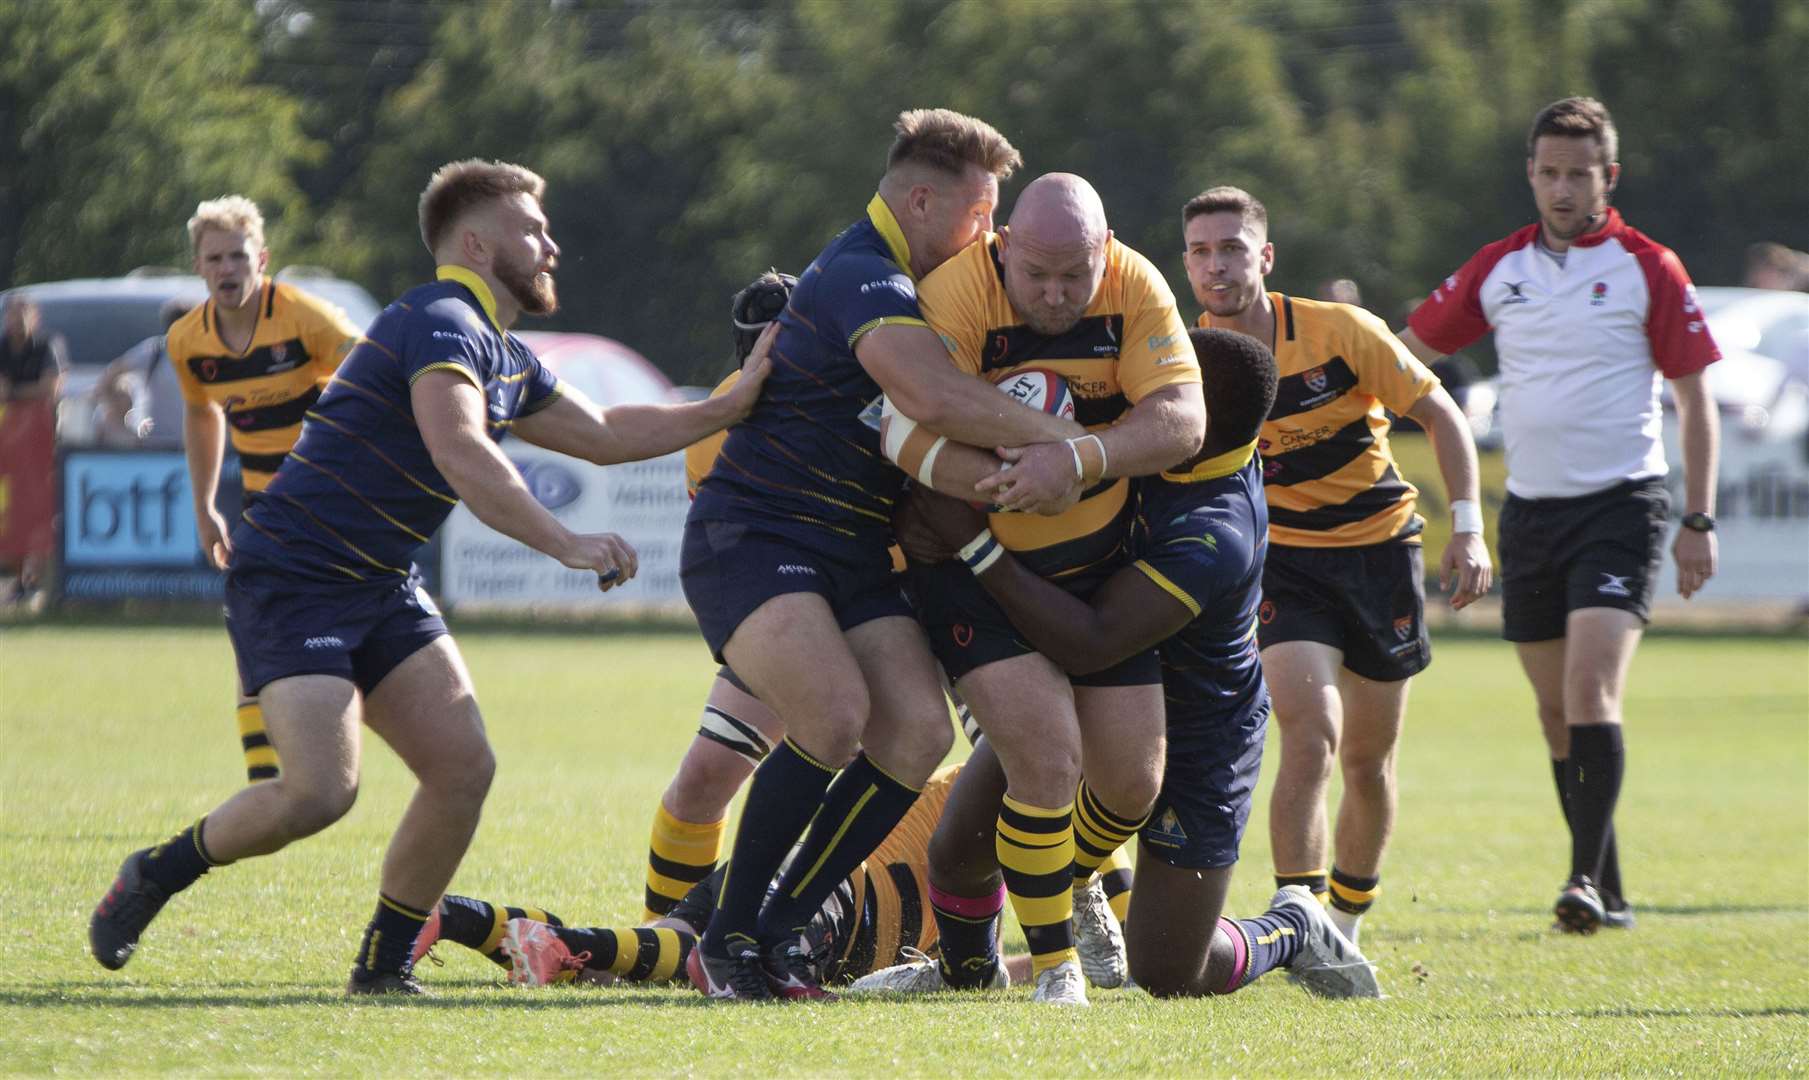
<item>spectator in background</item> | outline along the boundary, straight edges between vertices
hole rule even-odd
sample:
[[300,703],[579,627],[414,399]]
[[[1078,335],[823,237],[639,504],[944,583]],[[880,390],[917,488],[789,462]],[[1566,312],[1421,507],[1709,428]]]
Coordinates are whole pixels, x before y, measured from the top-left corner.
[[[169,356],[165,335],[170,327],[196,306],[192,301],[173,297],[160,308],[160,322],[164,332],[145,338],[111,363],[100,381],[99,387],[119,386],[132,389],[130,424],[135,445],[161,449],[180,448],[183,444],[182,427],[185,407],[178,378]],[[106,408],[106,401],[98,401],[96,418],[98,425],[102,420],[101,410]],[[108,442],[107,436],[97,435],[97,441]]]
[[60,391],[64,374],[68,367],[67,347],[62,336],[41,326],[41,311],[35,302],[25,296],[15,296],[6,303],[3,322],[4,332],[0,336],[0,403],[47,399],[53,402]]
[[1775,242],[1757,242],[1746,248],[1743,285],[1752,288],[1780,290],[1809,291],[1809,253],[1795,250]]
[[1351,305],[1361,307],[1363,303],[1359,286],[1354,280],[1347,278],[1323,280],[1314,290],[1314,299]]
[[68,364],[67,349],[62,336],[43,328],[38,304],[20,294],[7,300],[0,332],[0,485],[6,496],[0,503],[0,574],[17,577],[16,586],[9,584],[4,593],[37,590],[54,542],[55,497],[51,481],[54,465],[55,404]]
[[95,446],[106,449],[137,449],[144,445],[143,433],[148,429],[148,423],[141,418],[140,403],[144,396],[143,379],[132,371],[110,366],[92,391],[92,441]]

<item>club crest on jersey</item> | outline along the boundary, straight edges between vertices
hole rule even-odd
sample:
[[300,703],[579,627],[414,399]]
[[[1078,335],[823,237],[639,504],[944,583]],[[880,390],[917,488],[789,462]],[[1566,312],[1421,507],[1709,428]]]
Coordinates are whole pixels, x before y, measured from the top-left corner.
[[1608,285],[1602,281],[1597,281],[1592,286],[1590,302],[1591,306],[1600,307],[1606,303],[1608,292]]
[[1403,641],[1407,640],[1412,634],[1414,621],[1412,616],[1404,616],[1395,619],[1393,625],[1397,638]]
[[1324,392],[1328,384],[1327,374],[1323,365],[1308,370],[1303,373],[1303,378],[1308,388],[1316,393]]

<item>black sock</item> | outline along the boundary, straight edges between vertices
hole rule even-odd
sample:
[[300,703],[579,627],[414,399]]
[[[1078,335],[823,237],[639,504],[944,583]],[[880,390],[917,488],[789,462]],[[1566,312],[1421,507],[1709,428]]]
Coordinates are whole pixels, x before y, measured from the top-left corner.
[[220,864],[213,860],[206,851],[204,840],[205,816],[194,824],[149,851],[140,866],[141,873],[169,896],[186,888],[213,867]]
[[1289,873],[1277,872],[1274,877],[1277,888],[1293,885],[1300,885],[1309,889],[1316,897],[1320,897],[1328,891],[1328,874],[1323,869],[1303,872]]
[[516,918],[528,918],[557,927],[565,925],[557,915],[539,908],[496,905],[474,898],[449,894],[443,897],[439,905],[440,919],[439,938],[477,951],[506,967],[510,962],[500,948],[507,922]]
[[938,889],[932,882],[928,887],[933,917],[938,928],[940,966],[945,982],[953,988],[977,988],[988,984],[1001,958],[998,941],[1000,918],[1007,898],[1002,879],[994,892],[982,897],[963,897]]
[[759,915],[773,876],[818,809],[836,770],[810,757],[786,737],[755,770],[745,801],[732,852],[729,871],[724,878],[716,912],[700,944],[711,957],[725,955],[730,936],[757,942]]
[[[1608,908],[1615,911],[1625,906],[1623,897],[1617,847],[1612,821],[1609,826],[1601,867],[1601,879],[1598,883],[1598,890]],[[1561,808],[1568,828],[1571,820],[1568,798],[1565,789],[1565,779],[1568,768],[1568,759],[1557,759],[1550,762]]]
[[863,752],[837,777],[824,794],[821,807],[803,843],[779,882],[775,895],[761,915],[758,932],[763,942],[803,927],[838,885],[880,844],[914,804],[919,792],[897,781],[879,767]]
[[400,903],[380,893],[376,912],[367,926],[358,954],[353,976],[365,981],[383,974],[406,974],[409,968],[410,955],[417,935],[429,917],[429,912],[421,911]]
[[1624,770],[1624,757],[1621,724],[1595,724],[1570,727],[1571,752],[1566,771],[1565,787],[1572,828],[1571,876],[1584,876],[1600,886],[1604,859]]

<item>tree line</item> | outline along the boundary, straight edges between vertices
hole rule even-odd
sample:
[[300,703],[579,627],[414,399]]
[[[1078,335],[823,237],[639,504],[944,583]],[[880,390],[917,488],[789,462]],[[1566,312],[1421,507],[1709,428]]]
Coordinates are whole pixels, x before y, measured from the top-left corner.
[[1391,319],[1480,245],[1532,219],[1523,166],[1525,129],[1541,104],[1575,92],[1602,97],[1620,125],[1624,174],[1615,200],[1634,224],[1677,250],[1700,283],[1736,282],[1745,245],[1763,239],[1809,248],[1808,6],[1794,0],[526,0],[29,0],[0,9],[0,282],[12,284],[188,263],[182,224],[199,199],[239,190],[264,205],[275,262],[320,264],[388,299],[430,270],[415,224],[415,198],[434,166],[467,155],[521,161],[545,175],[555,236],[564,248],[558,328],[605,333],[637,348],[679,381],[707,381],[726,360],[728,296],[768,264],[795,272],[863,207],[882,168],[891,119],[903,108],[939,104],[988,118],[1024,152],[1027,176],[1060,169],[1085,175],[1102,193],[1116,234],[1166,270],[1191,315],[1178,257],[1180,204],[1212,183],[1244,185],[1269,205],[1278,288],[1307,293],[1325,277],[1355,278],[1371,307]]

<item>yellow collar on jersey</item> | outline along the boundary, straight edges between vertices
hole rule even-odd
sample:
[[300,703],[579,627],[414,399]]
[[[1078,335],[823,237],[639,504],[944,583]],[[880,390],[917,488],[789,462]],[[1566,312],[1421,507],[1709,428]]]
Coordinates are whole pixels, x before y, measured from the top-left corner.
[[867,216],[886,241],[894,259],[912,281],[916,280],[911,268],[910,249],[901,227],[891,209],[882,196],[876,193],[867,205]]
[[1209,481],[1232,475],[1246,466],[1253,459],[1258,441],[1253,439],[1250,443],[1197,463],[1185,473],[1162,472],[1162,480],[1179,483],[1193,483]]
[[484,280],[476,273],[466,267],[448,264],[436,267],[436,279],[455,281],[471,290],[478,300],[489,321],[499,334],[504,333],[497,319],[495,299],[492,291]]

